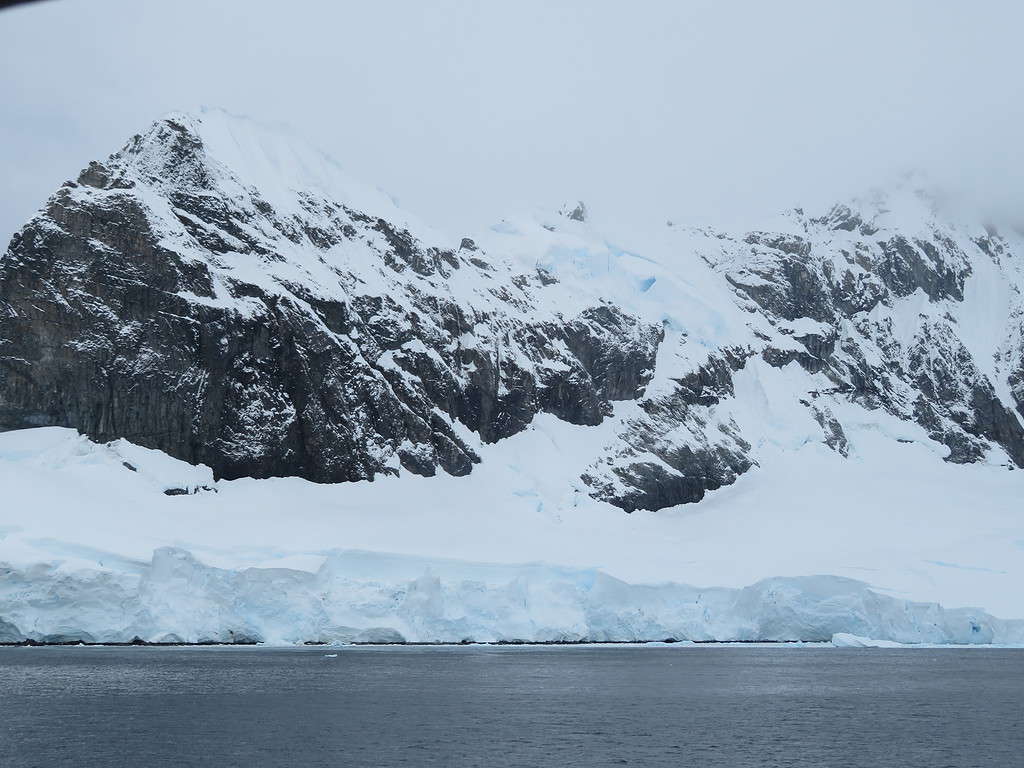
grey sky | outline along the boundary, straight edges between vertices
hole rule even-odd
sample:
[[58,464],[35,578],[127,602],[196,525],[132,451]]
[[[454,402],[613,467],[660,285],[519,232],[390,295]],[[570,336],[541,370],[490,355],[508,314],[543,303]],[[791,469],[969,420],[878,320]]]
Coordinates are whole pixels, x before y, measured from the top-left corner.
[[597,215],[642,224],[674,219],[725,224],[749,221],[793,204],[820,205],[912,167],[926,168],[940,181],[963,188],[986,205],[1014,212],[1024,176],[1020,137],[1024,106],[1024,2],[859,1],[855,2],[617,2],[533,0],[510,2],[337,2],[58,0],[0,12],[0,239],[5,240],[61,182],[166,111],[209,104],[271,122],[286,122],[333,155],[357,177],[388,189],[406,208],[456,233],[482,225],[509,211],[581,197]]

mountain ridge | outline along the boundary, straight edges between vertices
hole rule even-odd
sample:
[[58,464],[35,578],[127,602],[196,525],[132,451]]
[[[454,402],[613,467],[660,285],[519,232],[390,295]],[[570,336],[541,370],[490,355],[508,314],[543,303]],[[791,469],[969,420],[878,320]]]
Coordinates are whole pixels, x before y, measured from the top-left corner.
[[[336,164],[224,113],[171,114],[66,185],[13,239],[0,265],[0,429],[49,425],[74,427],[100,441],[125,438],[191,462],[209,464],[220,477],[296,475],[323,482],[370,479],[379,474],[467,474],[479,459],[479,446],[518,433],[543,411],[574,424],[605,426],[591,462],[566,484],[628,511],[695,502],[758,465],[762,452],[813,439],[844,455],[853,452],[843,422],[883,412],[924,431],[923,438],[945,447],[948,461],[1024,464],[1024,249],[1020,235],[943,221],[928,200],[907,186],[877,198],[836,205],[818,217],[790,211],[780,232],[725,233],[668,226],[633,251],[612,246],[575,202],[549,217],[507,220],[457,243],[407,216],[384,193],[348,180]],[[762,401],[789,414],[775,420]]]

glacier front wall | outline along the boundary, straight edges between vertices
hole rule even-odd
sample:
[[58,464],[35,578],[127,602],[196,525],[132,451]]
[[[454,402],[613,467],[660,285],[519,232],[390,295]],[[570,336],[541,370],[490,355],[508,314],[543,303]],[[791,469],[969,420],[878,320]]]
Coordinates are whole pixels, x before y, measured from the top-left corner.
[[513,641],[530,642],[690,640],[701,641],[829,641],[837,633],[903,643],[1024,644],[1024,621],[1003,621],[976,609],[945,609],[938,604],[910,602],[878,594],[859,581],[831,576],[772,578],[742,589],[700,588],[682,584],[635,585],[597,571],[537,565],[490,565],[343,550],[329,554],[316,572],[282,568],[222,569],[205,565],[184,549],[160,548],[149,563],[115,569],[63,571],[58,566],[0,567],[0,642],[128,642],[136,638],[149,642],[264,642],[272,644],[374,642],[419,642],[440,643]]

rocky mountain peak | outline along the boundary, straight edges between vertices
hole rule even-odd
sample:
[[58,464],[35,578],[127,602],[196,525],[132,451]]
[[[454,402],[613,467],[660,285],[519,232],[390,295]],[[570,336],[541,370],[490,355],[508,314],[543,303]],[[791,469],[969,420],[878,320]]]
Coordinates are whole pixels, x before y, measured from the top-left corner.
[[589,453],[566,461],[567,492],[585,492],[630,511],[693,502],[760,465],[769,472],[771,452],[818,446],[854,460],[860,446],[850,426],[876,424],[897,443],[914,441],[950,461],[1024,465],[1024,244],[1020,236],[953,219],[911,185],[808,213],[792,211],[775,230],[738,233],[665,226],[635,249],[602,235],[580,202],[560,209],[563,224],[511,222],[453,242],[398,209],[386,194],[349,178],[337,163],[288,135],[221,111],[166,115],[103,162],[92,163],[15,236],[0,262],[0,430],[49,424],[74,427],[98,440],[123,439],[212,467],[218,477],[294,475],[327,482],[373,479],[380,474],[468,474],[492,443],[524,431],[541,412],[588,430]]
[[220,476],[295,474],[322,481],[372,479],[377,473],[466,473],[478,456],[472,446],[520,432],[540,410],[583,425],[601,423],[614,399],[637,396],[649,377],[661,332],[617,309],[597,306],[566,317],[545,294],[545,281],[470,247],[453,249],[425,242],[399,218],[388,219],[376,213],[394,206],[383,196],[346,178],[332,161],[221,113],[164,117],[102,164],[93,164],[82,174],[87,183],[63,187],[15,239],[2,263],[0,299],[4,308],[0,337],[17,353],[4,360],[0,399],[0,426],[72,425],[100,440],[123,437],[191,461],[208,463]]
[[574,204],[566,204],[559,209],[559,214],[570,220],[582,223],[588,221],[588,213],[586,205],[582,201],[578,201]]

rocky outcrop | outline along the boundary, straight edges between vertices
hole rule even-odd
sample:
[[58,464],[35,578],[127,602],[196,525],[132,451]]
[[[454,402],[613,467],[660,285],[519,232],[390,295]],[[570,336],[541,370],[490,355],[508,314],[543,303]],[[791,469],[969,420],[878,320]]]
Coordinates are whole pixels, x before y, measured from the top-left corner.
[[[968,306],[964,288],[974,268],[1001,269],[994,278],[1009,283],[1020,302],[1020,257],[1015,255],[1010,241],[991,231],[981,239],[942,219],[927,196],[903,190],[911,199],[900,204],[915,213],[911,230],[901,232],[891,220],[887,198],[862,203],[862,211],[856,213],[848,206],[836,206],[828,215],[813,220],[797,210],[790,217],[792,233],[755,233],[737,241],[723,236],[710,243],[705,257],[723,274],[741,302],[750,302],[772,327],[781,328],[796,344],[781,345],[766,337],[761,354],[771,365],[782,367],[794,361],[810,374],[822,374],[830,381],[830,390],[868,408],[881,408],[901,418],[917,422],[949,450],[948,461],[962,463],[982,460],[993,445],[1001,448],[1015,465],[1024,467],[1024,421],[1013,412],[1015,404],[999,397],[995,389],[1004,381],[1012,392],[1022,350],[1014,349],[1012,328],[1000,325],[991,329],[993,354],[999,361],[978,360],[964,343],[964,325],[973,325],[972,313],[989,314],[983,295]],[[823,423],[827,443],[843,445],[835,427]],[[809,331],[784,330],[793,325],[812,325]]]
[[[775,232],[725,233],[669,227],[679,238],[661,264],[599,239],[585,204],[573,202],[526,237],[509,222],[493,230],[518,235],[512,255],[492,246],[486,233],[449,241],[405,215],[383,194],[350,181],[327,158],[223,113],[171,115],[65,184],[14,238],[0,261],[0,430],[49,425],[75,427],[99,442],[122,438],[213,469],[216,477],[295,475],[322,482],[369,480],[381,474],[467,474],[489,444],[520,433],[542,412],[580,427],[603,425],[590,459],[565,482],[628,511],[695,502],[758,465],[761,445],[783,445],[774,433],[786,425],[757,416],[786,399],[811,426],[795,443],[818,442],[846,457],[857,447],[847,422],[851,406],[869,422],[875,409],[919,427],[956,462],[996,461],[1024,467],[1024,248],[1018,235],[954,223],[911,186],[887,196],[836,206],[817,218],[792,211]],[[767,394],[757,376],[762,368],[784,377],[785,391]]]
[[656,509],[700,501],[708,492],[729,484],[755,463],[750,456],[751,446],[743,437],[738,427],[720,408],[721,402],[733,396],[732,373],[744,366],[745,356],[739,350],[724,350],[722,356],[713,358],[696,370],[676,380],[668,393],[641,400],[638,414],[624,422],[614,449],[605,453],[582,477],[594,491],[593,495],[631,512],[640,509]]
[[371,479],[379,473],[467,473],[478,459],[467,433],[489,443],[517,433],[542,410],[579,425],[601,423],[612,400],[637,397],[652,373],[661,331],[612,306],[597,306],[567,318],[549,305],[540,276],[514,274],[465,240],[457,250],[427,244],[403,225],[306,189],[289,195],[290,211],[269,200],[241,174],[221,163],[206,134],[224,129],[212,117],[175,116],[159,122],[104,163],[94,163],[54,195],[43,212],[16,235],[0,265],[0,429],[50,425],[73,426],[101,441],[122,437],[186,460],[210,465],[219,477],[295,475],[326,482]]

